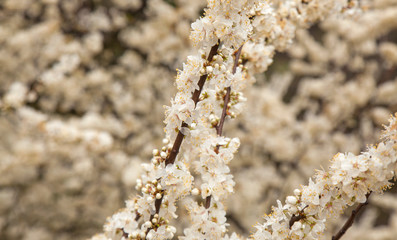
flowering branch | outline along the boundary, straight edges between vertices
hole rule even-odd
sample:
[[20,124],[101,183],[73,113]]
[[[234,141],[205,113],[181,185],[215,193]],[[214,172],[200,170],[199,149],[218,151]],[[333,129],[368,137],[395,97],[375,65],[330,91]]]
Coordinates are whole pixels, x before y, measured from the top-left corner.
[[[166,166],[174,163],[177,156],[185,135],[183,134],[181,130],[180,129],[176,138],[171,151],[167,158],[166,157],[165,164]],[[209,74],[205,74],[200,77],[198,84],[199,88],[194,91],[192,98],[193,101],[195,106],[196,106],[199,100],[200,93],[201,93],[204,86],[204,84]],[[155,205],[156,213],[151,215],[150,217],[150,221],[152,221],[156,214],[158,215],[159,214],[161,205],[163,198],[163,194],[161,197],[155,200]],[[218,43],[212,47],[208,56],[207,61],[211,62],[219,47],[219,40]],[[184,120],[181,125],[181,129],[188,127],[188,125]],[[146,235],[151,229],[153,228],[148,228],[146,232]]]
[[[221,136],[222,134],[223,126],[227,113],[228,106],[230,99],[231,88],[230,86],[225,90],[227,91],[225,96],[223,109],[219,124],[218,124],[216,128],[218,136]],[[239,63],[240,57],[242,51],[243,45],[234,53],[234,58],[235,58],[233,66],[232,74],[235,74]]]
[[[184,134],[180,131],[179,131],[174,143],[170,154],[166,160],[165,163],[166,165],[173,164],[179,151],[181,145],[184,137]],[[198,100],[199,102],[199,97],[204,85],[206,78],[207,80],[208,74],[206,74],[201,76],[198,83],[199,89],[196,89],[194,93],[193,94],[192,99],[194,103],[196,107]],[[218,44],[214,45],[211,49],[207,59],[208,62],[211,62],[218,49],[219,45],[219,41]],[[158,199],[157,198],[155,204],[156,210],[156,214],[159,214],[162,198]],[[182,122],[181,129],[187,127],[189,126],[185,123],[187,122]],[[151,220],[153,218],[154,214],[151,216]]]
[[293,214],[289,222],[289,226],[290,230],[291,228],[294,224],[294,223],[303,219],[306,217],[303,211],[304,211],[304,210],[307,206],[302,209],[302,210],[295,214]]
[[[238,222],[247,227],[252,216],[246,209],[233,209],[241,201],[252,203],[261,201],[262,193],[271,198],[284,181],[294,181],[303,177],[292,174],[285,179],[287,171],[297,166],[289,160],[302,158],[301,164],[315,165],[321,152],[348,148],[358,150],[362,143],[373,136],[373,130],[384,121],[396,102],[397,47],[393,32],[397,27],[397,8],[392,0],[362,1],[363,16],[350,9],[361,0],[209,0],[202,16],[192,24],[190,38],[197,48],[188,50],[184,31],[201,6],[201,1],[172,0],[115,0],[103,7],[100,1],[83,0],[65,5],[59,1],[5,1],[0,10],[2,26],[0,30],[1,68],[0,109],[5,110],[0,130],[6,134],[1,149],[5,159],[0,165],[0,186],[1,212],[7,213],[15,198],[23,205],[36,206],[38,192],[51,201],[51,188],[56,188],[55,194],[65,192],[79,195],[104,183],[112,187],[105,191],[111,201],[125,194],[113,186],[117,182],[126,187],[136,180],[137,194],[126,201],[126,206],[108,219],[100,239],[156,240],[176,238],[176,227],[180,226],[181,239],[234,240],[242,238],[228,233],[228,222],[239,211]],[[360,155],[336,154],[327,170],[318,171],[310,180],[281,202],[258,228],[255,239],[320,239],[329,219],[338,216],[350,206],[356,208],[335,232],[334,240],[343,237],[365,207],[372,192],[382,192],[396,174],[396,122],[393,117],[380,145],[370,147]],[[223,129],[227,116],[234,118],[244,110],[243,92],[272,63],[275,52],[287,50],[296,36],[298,41],[288,54],[291,58],[290,72],[277,73],[249,92],[255,102],[245,124],[237,123],[238,132],[253,132],[245,140],[253,143],[253,150],[260,144],[266,148],[267,158],[276,162],[276,166],[261,166],[266,172],[255,167],[264,164],[256,160],[263,151],[242,150],[241,155],[246,163],[235,179],[228,166],[239,146],[238,138],[227,137]],[[165,134],[162,147],[153,150],[151,161],[142,165],[139,178],[136,166],[140,161],[134,158],[146,153],[138,148],[149,146],[145,141],[150,133],[141,127],[151,125],[144,116],[158,114],[158,109],[145,107],[154,98],[150,92],[154,90],[156,100],[168,95],[161,82],[177,59],[188,51],[192,52],[175,78],[176,93],[165,110]],[[28,226],[23,233],[15,230],[26,225],[22,220],[0,216],[0,227],[6,231],[0,235],[28,239],[47,235],[46,225]],[[232,213],[227,215],[225,205],[237,180],[241,180],[238,199],[232,201]],[[190,226],[177,220],[177,207],[183,204],[188,210],[186,214],[192,220]],[[56,201],[55,210],[80,207],[68,201]],[[301,29],[326,18],[326,22],[308,31]],[[371,215],[361,226],[365,227],[380,220]],[[63,224],[68,224],[82,214],[68,214]],[[293,87],[297,90],[292,101],[283,101]],[[103,175],[102,161],[112,162]],[[33,43],[44,50],[28,49]],[[47,165],[49,158],[57,159],[57,163]],[[86,200],[84,207],[98,207]],[[88,221],[93,220],[92,210],[88,210]],[[27,188],[21,196],[15,186],[19,188]],[[380,206],[389,204],[385,195]],[[163,54],[167,49],[175,49],[175,53]],[[258,114],[265,114],[267,119],[263,122]],[[301,80],[298,87],[294,82],[298,76]],[[155,44],[160,36],[163,44]],[[261,183],[249,185],[254,179]],[[321,147],[309,148],[312,143]],[[19,215],[31,211],[17,211]],[[388,230],[393,231],[391,223]]]
[[[221,117],[219,123],[216,127],[218,137],[222,135],[223,125],[226,118],[227,113],[228,109],[228,105],[230,100],[231,87],[229,85],[226,90],[226,94],[224,98],[224,104]],[[232,72],[232,74],[235,74],[237,69],[238,64],[240,59],[241,52],[243,47],[243,44],[234,54],[234,62]],[[210,206],[211,200],[211,196],[207,196],[205,202],[205,207],[207,210]],[[217,145],[217,149],[219,150],[219,145]]]
[[[172,148],[171,152],[169,156],[165,161],[166,165],[171,164],[173,164],[179,151],[181,145],[183,140],[184,134],[180,131],[179,131],[175,141]],[[205,82],[209,74],[205,74],[201,76],[199,80],[198,85],[199,88],[195,90],[193,94],[192,99],[196,107],[200,94],[202,91]],[[207,61],[207,62],[211,62],[219,47],[219,41],[217,44],[212,47],[208,56]],[[182,122],[181,129],[187,127],[189,126],[185,123],[187,122]]]
[[[297,27],[306,25],[340,8],[339,4],[332,4],[320,12],[312,10],[318,9],[315,5],[280,3],[252,0],[243,0],[239,1],[209,1],[204,16],[192,24],[191,40],[199,47],[197,55],[189,56],[183,67],[183,71],[178,71],[176,82],[178,92],[171,101],[171,106],[166,108],[165,129],[166,137],[162,142],[166,145],[160,150],[154,149],[151,164],[143,164],[145,172],[137,182],[137,189],[143,194],[127,201],[127,207],[111,217],[105,227],[106,236],[111,237],[121,236],[136,239],[172,239],[176,231],[175,227],[169,225],[169,220],[176,218],[176,202],[189,194],[200,194],[205,200],[204,207],[189,199],[186,206],[192,219],[192,225],[184,230],[185,237],[180,239],[229,239],[227,233],[226,213],[222,202],[233,190],[234,182],[228,166],[240,144],[237,138],[232,139],[221,136],[226,115],[237,116],[242,110],[242,104],[245,100],[240,91],[254,82],[253,74],[266,70],[276,49],[283,50],[292,40]],[[190,171],[190,165],[194,166],[203,181],[199,189],[192,189],[194,179]],[[291,215],[297,213],[299,208],[305,216],[293,223],[292,230],[300,222],[307,219],[306,209],[298,205]],[[238,67],[241,53],[248,65],[243,68]],[[184,154],[180,157],[179,152],[184,140]],[[247,50],[243,52],[243,43]],[[222,41],[222,49],[218,48]]]
[[325,229],[325,223],[328,218],[332,218],[342,213],[345,208],[356,203],[360,203],[341,230],[333,239],[339,239],[352,224],[356,215],[364,206],[368,204],[368,197],[373,192],[381,193],[391,185],[390,180],[395,176],[395,172],[397,161],[397,112],[396,117],[392,117],[389,124],[382,136],[383,140],[376,146],[370,146],[367,151],[357,156],[351,153],[345,154],[336,154],[333,159],[329,171],[319,170],[313,178],[315,180],[309,179],[309,185],[294,190],[294,196],[287,196],[285,206],[278,200],[278,207],[273,208],[273,214],[265,217],[266,223],[257,226],[258,231],[253,236],[254,239],[271,239],[275,237],[279,239],[293,238],[291,239],[318,238]]
[[358,213],[369,203],[368,200],[372,192],[368,192],[366,196],[366,200],[364,203],[360,203],[352,212],[350,217],[349,218],[343,226],[338,232],[337,234],[332,237],[332,240],[339,240],[346,232],[352,225]]

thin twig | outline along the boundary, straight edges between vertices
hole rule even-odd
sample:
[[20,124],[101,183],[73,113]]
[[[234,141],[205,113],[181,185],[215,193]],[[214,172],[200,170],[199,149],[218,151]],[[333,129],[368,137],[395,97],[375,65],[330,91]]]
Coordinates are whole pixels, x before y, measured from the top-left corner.
[[[184,136],[180,130],[179,131],[175,140],[171,151],[169,155],[165,161],[165,165],[173,164],[175,161],[184,138]],[[199,89],[196,89],[193,94],[192,99],[194,102],[196,107],[200,94],[204,86],[204,84],[208,76],[208,74],[206,74],[201,76],[198,83]],[[218,43],[212,47],[209,53],[207,60],[209,62],[211,62],[218,50],[220,42],[218,40]],[[159,215],[161,205],[163,198],[162,196],[160,199],[156,199],[155,202],[155,213]],[[185,127],[188,127],[188,123],[182,122],[181,127],[181,129]],[[153,213],[150,217],[150,221],[154,218],[154,214]],[[153,228],[148,228],[146,232],[146,235],[151,229]]]
[[289,222],[289,226],[290,230],[291,228],[294,224],[294,223],[303,219],[307,217],[304,214],[304,210],[309,206],[305,206],[302,210],[299,211],[297,215],[293,214]]
[[[228,104],[230,100],[231,87],[229,86],[226,91],[227,91],[225,96],[224,99],[224,104],[220,120],[217,126],[216,125],[217,135],[219,136],[223,135],[222,134],[224,122],[226,118],[228,108]],[[240,57],[243,46],[243,44],[234,54],[235,57],[233,66],[232,73],[235,74],[236,72]],[[211,196],[207,196],[206,199],[205,203],[205,207],[207,210],[210,206],[211,200]],[[217,149],[219,149],[219,146],[217,146]]]
[[370,192],[366,194],[366,200],[364,203],[360,203],[352,212],[350,217],[349,218],[343,226],[337,233],[337,234],[332,237],[332,240],[339,240],[346,232],[352,225],[357,215],[368,203],[369,196],[370,196],[372,192]]
[[[184,138],[184,136],[181,131],[179,131],[175,140],[171,151],[168,157],[166,158],[165,163],[166,166],[174,163]],[[199,89],[196,89],[193,94],[192,99],[194,102],[196,107],[198,100],[199,102],[199,97],[202,90],[205,82],[208,76],[208,74],[206,74],[201,76],[198,83]],[[208,62],[212,61],[213,58],[217,52],[219,47],[220,42],[218,40],[218,43],[212,47],[208,56],[207,60]],[[155,214],[159,214],[163,197],[163,195],[160,199],[156,199],[155,202]],[[181,130],[184,127],[188,127],[187,123],[183,122],[182,122],[181,126]],[[141,216],[137,214],[137,216],[135,219],[137,222]],[[154,218],[154,214],[153,213],[150,217],[150,221]],[[146,235],[151,229],[153,228],[148,228],[146,232]],[[123,235],[126,234],[123,229]]]
[[217,132],[218,136],[221,136],[222,134],[224,122],[226,118],[227,112],[228,104],[230,100],[231,86],[227,87],[226,92],[224,99],[224,104],[222,114],[219,123],[216,127]]
[[211,196],[212,195],[206,197],[205,205],[205,207],[207,210],[210,206],[211,200]]
[[[166,160],[166,162],[165,160],[166,165],[174,163],[177,155],[179,152],[180,147],[182,143],[184,136],[181,131],[179,131],[176,138],[174,143],[170,154]],[[201,76],[198,83],[199,89],[196,89],[193,94],[192,99],[194,102],[196,107],[198,100],[199,102],[199,97],[203,88],[205,82],[208,76],[208,74],[206,74]],[[210,51],[209,55],[207,59],[208,62],[211,62],[214,56],[217,52],[219,45],[219,41],[218,44],[213,46]],[[181,129],[185,127],[188,127],[187,123],[183,122],[182,121]]]
[[[222,114],[218,126],[216,127],[218,136],[221,136],[222,134],[223,125],[226,117],[227,113],[228,104],[230,100],[231,87],[229,86],[227,89],[227,91],[224,100],[224,104]],[[243,45],[233,54],[235,55],[235,59],[232,71],[233,74],[237,73],[236,72],[240,57],[243,46]]]

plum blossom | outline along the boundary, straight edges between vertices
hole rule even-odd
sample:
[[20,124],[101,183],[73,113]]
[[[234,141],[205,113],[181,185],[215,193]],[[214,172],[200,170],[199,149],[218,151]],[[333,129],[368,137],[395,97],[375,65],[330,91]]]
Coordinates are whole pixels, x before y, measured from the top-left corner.
[[[165,147],[153,150],[152,163],[143,165],[145,172],[135,187],[143,193],[126,204],[130,215],[116,213],[111,219],[111,223],[105,230],[107,236],[122,235],[134,239],[164,239],[173,238],[176,231],[169,221],[176,218],[176,205],[179,200],[186,198],[186,207],[193,223],[182,232],[186,235],[180,239],[241,239],[235,234],[227,235],[226,211],[223,202],[234,190],[234,181],[228,165],[233,158],[240,144],[239,139],[221,136],[222,124],[226,118],[234,118],[241,113],[244,107],[245,98],[242,91],[254,83],[254,74],[266,70],[271,63],[275,50],[283,50],[291,44],[297,28],[307,26],[309,22],[314,22],[340,9],[345,2],[317,1],[308,5],[291,1],[238,0],[234,1],[226,0],[219,1],[209,0],[204,16],[192,23],[190,39],[196,45],[198,54],[189,56],[176,78],[177,93],[171,101],[171,106],[165,107]],[[336,198],[347,197],[352,201],[361,200],[366,187],[358,171],[365,169],[355,162],[350,165],[344,163],[344,178],[338,180],[337,184],[347,183],[353,174],[356,178],[351,181],[350,189],[346,188],[344,194],[338,194],[329,177],[316,176],[294,196],[289,197],[285,206],[278,200],[278,207],[273,208],[273,214],[265,217],[266,222],[262,225],[257,226],[258,231],[253,235],[253,239],[285,239],[291,236],[295,238],[316,237],[324,228],[324,218],[319,217],[322,209]],[[290,230],[288,222],[292,215],[298,213],[308,215],[301,221],[295,223]],[[204,204],[186,197],[190,194],[201,197]],[[199,175],[193,179],[190,167]],[[352,190],[361,189],[360,194],[355,194]],[[245,50],[239,59],[244,44]],[[314,9],[322,10],[320,15]],[[325,194],[322,189],[327,189]],[[342,185],[338,189],[343,190]]]
[[[390,119],[390,123],[383,135],[383,141],[376,146],[369,146],[367,151],[357,156],[351,153],[344,154],[340,153],[336,154],[333,159],[328,171],[318,171],[313,179],[309,179],[309,184],[294,191],[296,195],[287,197],[284,207],[279,201],[278,206],[274,208],[271,216],[265,217],[265,223],[257,226],[258,231],[253,236],[254,239],[281,239],[291,237],[296,237],[302,239],[318,238],[325,229],[325,223],[328,218],[334,217],[342,213],[343,209],[356,203],[363,203],[367,201],[368,194],[372,192],[382,192],[390,185],[389,181],[393,179],[397,164],[397,154],[395,146],[397,120],[397,115]],[[288,223],[290,218],[300,213],[303,217],[290,228]],[[268,232],[266,238],[260,235],[264,232]],[[302,234],[301,229],[306,229]],[[377,166],[373,168],[368,166]],[[284,234],[282,238],[280,233]]]

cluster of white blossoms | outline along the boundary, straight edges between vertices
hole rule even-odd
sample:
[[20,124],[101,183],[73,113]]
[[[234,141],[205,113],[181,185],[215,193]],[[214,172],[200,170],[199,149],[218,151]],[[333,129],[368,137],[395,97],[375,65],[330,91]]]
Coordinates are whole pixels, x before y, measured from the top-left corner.
[[222,239],[226,230],[227,225],[226,220],[226,212],[222,202],[229,194],[233,192],[234,183],[233,178],[227,165],[233,158],[233,154],[237,149],[240,141],[236,138],[232,139],[221,137],[210,137],[202,144],[200,156],[198,162],[194,162],[197,171],[201,176],[202,182],[200,189],[196,188],[192,190],[193,195],[201,192],[202,198],[206,200],[205,204],[199,204],[193,200],[188,201],[186,207],[191,217],[192,225],[184,230],[185,235],[182,239]]
[[160,122],[164,115],[162,104],[167,103],[174,93],[172,83],[176,67],[182,64],[191,48],[189,40],[189,30],[191,22],[196,19],[204,5],[204,1],[176,0],[94,0],[69,1],[51,0],[34,0],[20,1],[6,0],[0,2],[0,131],[2,136],[0,147],[2,158],[0,162],[0,239],[85,239],[102,229],[104,219],[121,206],[128,195],[136,194],[133,188],[142,171],[139,167],[143,159],[148,159],[154,147],[161,141],[163,133]]
[[[266,70],[272,59],[275,50],[283,50],[291,43],[297,28],[304,27],[334,12],[340,12],[348,8],[352,1],[276,1],[254,0],[209,0],[204,16],[192,24],[191,40],[199,47],[197,55],[190,55],[176,79],[177,93],[171,101],[171,106],[166,108],[164,147],[153,150],[153,157],[151,163],[143,165],[145,173],[137,182],[136,188],[141,191],[141,195],[127,201],[127,206],[107,220],[104,234],[96,236],[92,239],[172,239],[177,229],[171,225],[171,220],[177,217],[176,212],[177,201],[189,195],[201,195],[202,199],[198,203],[196,198],[188,199],[187,208],[192,221],[192,225],[184,230],[184,239],[239,239],[236,234],[226,236],[227,228],[225,208],[222,201],[233,191],[234,182],[228,165],[241,142],[236,138],[230,139],[221,135],[225,117],[235,118],[241,111],[245,100],[241,91],[252,83],[254,73]],[[258,240],[272,235],[264,230],[254,235]],[[283,232],[280,224],[274,223],[274,228]],[[190,166],[200,177],[193,177]],[[287,210],[282,208],[276,216]],[[286,235],[273,235],[282,239]],[[300,207],[290,205],[291,209]]]
[[319,170],[312,179],[309,180],[309,184],[294,191],[294,195],[286,197],[285,206],[278,200],[278,206],[273,208],[272,214],[265,217],[265,223],[256,226],[258,230],[253,236],[254,239],[318,239],[325,229],[325,223],[328,218],[334,217],[342,213],[344,209],[357,203],[365,203],[372,192],[381,193],[391,185],[390,181],[395,176],[397,157],[397,115],[390,119],[390,123],[383,135],[383,141],[375,146],[369,146],[367,151],[357,156],[351,153],[345,154],[337,153],[332,160],[328,171]]

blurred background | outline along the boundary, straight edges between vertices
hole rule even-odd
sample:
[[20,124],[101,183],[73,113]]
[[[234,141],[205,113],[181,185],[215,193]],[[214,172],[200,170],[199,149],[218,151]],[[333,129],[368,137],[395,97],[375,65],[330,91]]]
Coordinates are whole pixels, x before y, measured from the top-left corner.
[[[140,175],[140,164],[150,161],[152,149],[162,145],[164,112],[163,105],[167,105],[175,92],[174,79],[186,56],[195,51],[189,41],[190,24],[202,14],[205,0],[0,0],[0,239],[39,239],[84,239],[101,232],[107,217],[124,206],[124,200],[135,194],[135,181]],[[266,73],[257,76],[257,82],[244,94],[248,99],[246,109],[238,119],[226,121],[224,135],[241,138],[241,148],[230,166],[236,183],[235,192],[227,201],[229,229],[247,237],[253,231],[253,227],[278,199],[282,200],[301,184],[306,184],[317,168],[327,168],[331,157],[338,152],[352,152],[358,155],[367,145],[378,141],[382,128],[391,114],[397,111],[397,4],[395,0],[375,0],[363,3],[363,14],[350,19],[329,19],[306,30],[298,30],[295,42],[287,52],[277,54],[271,67]],[[371,196],[371,203],[344,239],[394,239],[397,232],[397,198],[394,188],[382,196]],[[327,239],[339,229],[347,215],[329,224],[323,239]],[[187,221],[178,221],[180,234]],[[178,215],[184,220],[186,213],[182,206]]]

